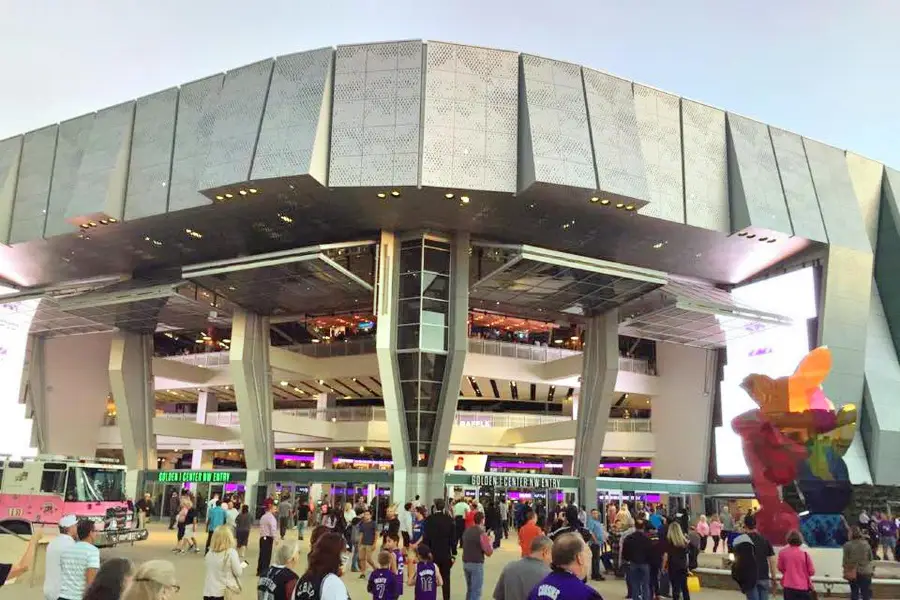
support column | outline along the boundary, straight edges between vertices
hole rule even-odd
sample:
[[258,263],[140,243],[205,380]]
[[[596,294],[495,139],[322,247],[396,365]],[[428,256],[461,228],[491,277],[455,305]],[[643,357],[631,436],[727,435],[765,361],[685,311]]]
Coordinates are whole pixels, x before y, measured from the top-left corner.
[[[236,402],[241,426],[240,430],[248,473],[248,480],[258,481],[262,470],[274,469],[274,434],[272,428],[273,401],[269,360],[269,323],[267,318],[238,308],[233,315],[229,370],[233,378]],[[257,506],[256,487],[248,485],[247,503],[251,506]]]
[[124,458],[129,470],[126,480],[126,492],[131,497],[136,497],[139,470],[157,470],[156,439],[153,430],[153,421],[155,414],[155,402],[152,371],[153,343],[152,334],[120,331],[113,334],[109,360],[109,381],[117,412],[117,423],[121,433]]
[[[218,409],[218,402],[214,392],[204,389],[199,392],[198,396],[196,418],[196,422],[200,424],[206,424],[208,412],[216,412]],[[191,440],[192,455],[191,468],[194,470],[200,470],[206,468],[203,458],[203,444],[204,440]],[[212,468],[211,460],[205,462]]]
[[393,502],[401,504],[417,495],[428,501],[444,496],[444,471],[467,349],[469,236],[464,234],[449,238],[427,235],[396,236],[390,233],[383,233],[380,247],[375,306],[378,319],[377,352],[394,462]]
[[603,446],[618,370],[618,310],[614,309],[602,315],[590,317],[586,325],[580,395],[577,407],[577,416],[575,450],[573,464],[573,475],[579,478],[579,503],[591,508],[597,507],[597,469],[602,457]]

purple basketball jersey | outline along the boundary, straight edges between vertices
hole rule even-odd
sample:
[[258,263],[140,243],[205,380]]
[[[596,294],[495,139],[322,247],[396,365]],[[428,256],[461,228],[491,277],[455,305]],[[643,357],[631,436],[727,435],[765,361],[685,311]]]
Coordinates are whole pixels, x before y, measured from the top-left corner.
[[432,562],[421,562],[416,565],[415,592],[414,596],[415,600],[437,600],[437,566]]
[[393,552],[395,556],[397,565],[396,584],[396,591],[397,597],[403,595],[405,581],[404,577],[405,571],[405,558],[403,552],[398,549],[394,549]]

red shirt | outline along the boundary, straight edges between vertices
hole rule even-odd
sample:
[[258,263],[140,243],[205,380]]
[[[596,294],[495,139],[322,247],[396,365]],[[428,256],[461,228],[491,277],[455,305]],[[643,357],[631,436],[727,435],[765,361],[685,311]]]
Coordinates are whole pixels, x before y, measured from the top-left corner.
[[523,558],[531,554],[531,545],[533,540],[538,536],[543,535],[543,530],[534,523],[529,521],[522,526],[519,530],[518,535],[521,551],[521,555]]
[[464,517],[465,527],[467,529],[475,524],[474,523],[476,512],[475,510],[469,510]]

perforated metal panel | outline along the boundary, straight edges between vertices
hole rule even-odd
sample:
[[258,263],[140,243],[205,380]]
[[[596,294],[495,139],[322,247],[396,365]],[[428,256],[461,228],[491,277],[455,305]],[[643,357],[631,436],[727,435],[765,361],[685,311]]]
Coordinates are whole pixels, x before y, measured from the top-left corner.
[[89,114],[60,124],[58,140],[54,163],[49,203],[47,207],[45,237],[50,237],[70,233],[78,229],[66,220],[68,205],[72,199],[72,194],[78,179],[78,172],[91,132],[95,115]]
[[10,243],[40,239],[43,235],[47,212],[52,172],[57,141],[58,126],[55,125],[24,134],[22,157],[20,163],[10,233]]
[[124,218],[130,220],[165,213],[167,209],[175,131],[175,122],[178,98],[178,89],[173,88],[165,91],[138,99],[136,105]]
[[453,189],[458,188],[510,192],[516,192],[518,121],[518,57],[517,53],[429,41],[427,45],[422,171],[422,185]]
[[806,157],[801,136],[770,126],[770,134],[785,198],[795,235],[811,240],[827,243],[828,240]]
[[594,70],[582,68],[597,177],[600,191],[643,201],[648,200],[647,178],[637,125],[634,96],[631,82]]
[[843,150],[804,138],[803,143],[805,149],[823,220],[830,244],[868,252],[872,251],[859,205],[856,200]]
[[729,130],[729,178],[731,189],[732,226],[734,230],[756,227],[789,235],[793,233],[768,128],[765,124],[735,114],[727,114],[727,123]]
[[419,179],[419,141],[421,121],[423,43],[416,41],[340,47],[336,50],[329,187],[366,186],[416,186]]
[[9,240],[9,232],[12,219],[12,214],[15,197],[15,191],[23,143],[23,136],[19,136],[0,141],[0,243],[6,244]]
[[[330,124],[331,75],[334,52],[331,47],[277,58],[275,64],[261,128],[251,176],[254,180],[305,174],[312,174],[320,183],[325,183],[327,174],[322,161],[328,153],[328,128]],[[313,168],[313,155],[319,157],[317,168]]]
[[70,191],[71,199],[67,204],[66,219],[83,217],[99,213],[117,219],[123,218],[135,106],[133,101],[101,110],[95,116],[78,170],[74,189]]
[[274,61],[266,60],[239,68],[227,73],[216,107],[204,173],[200,181],[200,190],[248,181],[271,77]]
[[640,214],[679,223],[685,223],[684,204],[684,186],[682,166],[680,103],[679,97],[634,83],[635,118],[646,171],[649,204],[638,210]]
[[578,65],[522,54],[522,66],[523,94],[520,100],[520,136],[525,136],[520,164],[525,166],[519,173],[519,190],[523,191],[536,182],[550,183],[594,190],[597,185],[581,71]]
[[725,112],[698,103],[682,99],[682,120],[686,214],[686,224],[726,233],[731,232],[728,192],[728,179],[726,158]]
[[181,86],[179,95],[174,150],[168,208],[168,212],[209,204],[209,200],[199,194],[201,178],[204,172],[212,134],[214,113],[225,76],[221,74]]

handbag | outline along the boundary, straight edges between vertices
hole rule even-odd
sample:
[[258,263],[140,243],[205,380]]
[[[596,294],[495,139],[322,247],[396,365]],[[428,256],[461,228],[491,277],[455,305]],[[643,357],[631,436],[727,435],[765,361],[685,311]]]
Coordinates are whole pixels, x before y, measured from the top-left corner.
[[[817,591],[815,590],[813,582],[811,576],[808,576],[808,585],[809,589],[808,594],[810,600],[817,600],[819,599]],[[807,568],[807,572],[809,572],[809,563],[810,559],[808,553],[804,552]]]
[[230,555],[233,550],[228,550],[225,554],[223,562],[223,570],[227,570],[225,580],[225,600],[238,600],[242,592],[242,586],[238,577],[234,572],[230,562]]

